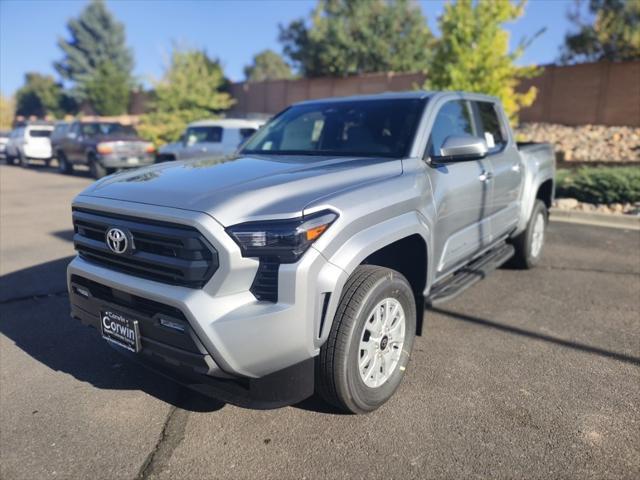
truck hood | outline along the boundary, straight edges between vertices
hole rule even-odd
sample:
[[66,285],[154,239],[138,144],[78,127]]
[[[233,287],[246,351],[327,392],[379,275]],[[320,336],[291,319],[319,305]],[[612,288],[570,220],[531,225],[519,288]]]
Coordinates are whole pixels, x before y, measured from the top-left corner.
[[80,195],[163,206],[203,212],[210,215],[223,225],[227,226],[253,219],[272,218],[286,218],[300,215],[306,206],[313,202],[341,191],[401,174],[402,165],[400,160],[384,158],[287,156],[265,156],[232,157],[202,160],[170,162],[113,175],[95,183],[84,191]]

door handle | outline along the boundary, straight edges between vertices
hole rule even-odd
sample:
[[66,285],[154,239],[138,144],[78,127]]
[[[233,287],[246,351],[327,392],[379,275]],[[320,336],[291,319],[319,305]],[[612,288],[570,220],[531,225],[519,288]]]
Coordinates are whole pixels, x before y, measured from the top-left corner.
[[493,174],[490,172],[483,172],[478,178],[480,181],[485,182],[489,181],[493,178]]

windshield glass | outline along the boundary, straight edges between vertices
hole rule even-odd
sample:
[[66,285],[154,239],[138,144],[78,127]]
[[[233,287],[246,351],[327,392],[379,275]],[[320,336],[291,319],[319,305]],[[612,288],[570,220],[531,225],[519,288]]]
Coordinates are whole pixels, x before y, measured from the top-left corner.
[[81,125],[82,134],[89,137],[100,135],[115,135],[136,136],[136,131],[132,126],[109,122],[110,123],[103,122],[99,123],[86,123]]
[[289,154],[359,156],[378,156],[399,158],[407,155],[425,103],[424,99],[383,99],[327,102],[298,105],[285,110],[256,133],[246,144],[241,153],[247,154]]

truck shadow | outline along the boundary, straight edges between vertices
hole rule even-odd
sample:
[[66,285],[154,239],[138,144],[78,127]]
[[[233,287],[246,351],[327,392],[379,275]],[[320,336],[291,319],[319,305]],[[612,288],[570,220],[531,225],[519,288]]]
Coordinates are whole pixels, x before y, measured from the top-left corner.
[[604,349],[598,347],[559,338],[544,334],[497,322],[436,307],[431,307],[429,311],[442,315],[454,320],[462,321],[508,333],[523,336],[534,340],[543,341],[575,350],[608,358],[638,366],[640,366],[640,358]]

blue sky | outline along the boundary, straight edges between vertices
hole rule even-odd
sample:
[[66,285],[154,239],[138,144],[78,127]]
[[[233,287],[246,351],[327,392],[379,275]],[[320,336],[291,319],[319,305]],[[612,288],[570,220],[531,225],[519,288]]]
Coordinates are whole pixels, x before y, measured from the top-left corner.
[[[118,19],[125,24],[128,44],[133,48],[136,63],[135,74],[145,83],[161,75],[173,42],[204,49],[211,55],[221,59],[228,77],[235,82],[243,80],[243,67],[250,62],[255,53],[266,48],[281,49],[277,39],[279,25],[308,14],[315,4],[314,0],[107,0],[108,6]],[[86,4],[85,0],[0,0],[0,91],[5,95],[13,93],[22,83],[25,72],[34,71],[56,75],[51,63],[62,56],[56,42],[59,37],[67,37],[66,22],[69,18],[77,16]],[[552,63],[558,57],[558,50],[569,27],[565,12],[573,4],[573,0],[529,0],[525,15],[516,22],[507,25],[513,46],[523,37],[531,36],[541,28],[546,27],[548,31],[533,43],[519,63]],[[445,4],[445,0],[424,0],[419,3],[432,29],[436,32],[436,22]]]

